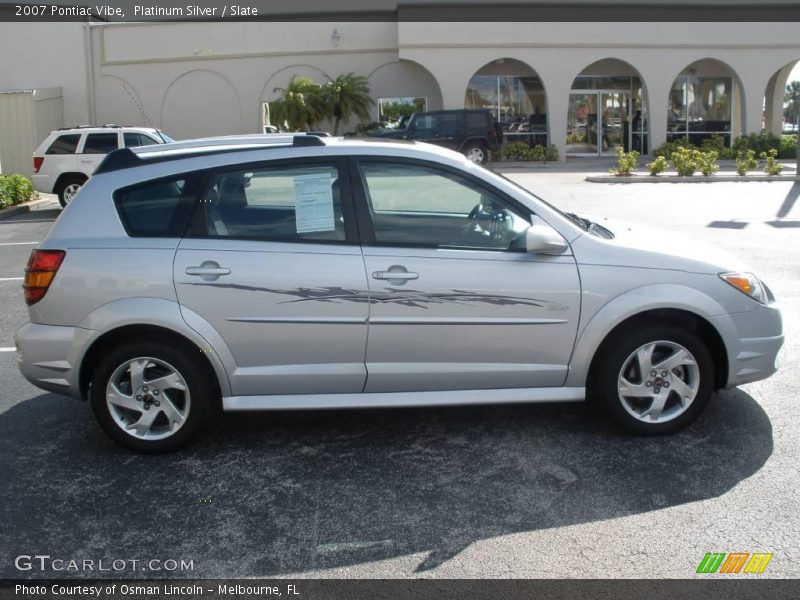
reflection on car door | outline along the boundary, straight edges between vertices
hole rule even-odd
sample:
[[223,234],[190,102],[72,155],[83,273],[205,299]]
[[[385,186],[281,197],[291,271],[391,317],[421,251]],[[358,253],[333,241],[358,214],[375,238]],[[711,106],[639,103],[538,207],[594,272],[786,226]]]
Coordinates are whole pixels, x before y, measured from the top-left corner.
[[234,395],[340,393],[361,392],[366,378],[364,359],[367,330],[368,303],[364,265],[355,232],[347,183],[341,176],[338,161],[294,162],[290,164],[275,164],[215,172],[192,219],[188,235],[181,242],[174,262],[174,276],[181,310],[194,312],[214,327],[227,344],[237,365],[230,377]]
[[365,392],[545,387],[563,385],[575,338],[580,305],[579,280],[573,256],[547,256],[524,253],[524,235],[531,218],[517,204],[472,180],[430,164],[364,159],[359,161],[357,208],[371,227],[363,246],[371,301],[369,337],[366,358],[368,377]]

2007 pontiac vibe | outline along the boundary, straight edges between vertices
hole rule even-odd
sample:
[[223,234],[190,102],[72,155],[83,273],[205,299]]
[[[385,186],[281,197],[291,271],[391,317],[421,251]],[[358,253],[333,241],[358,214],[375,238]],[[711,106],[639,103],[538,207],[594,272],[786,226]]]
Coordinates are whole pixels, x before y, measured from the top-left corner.
[[268,135],[210,139],[114,151],[109,155],[30,256],[24,286],[30,321],[16,333],[19,369],[29,381],[44,389],[89,400],[101,427],[117,442],[135,451],[158,452],[176,449],[199,431],[217,405],[226,411],[418,406],[585,400],[596,402],[620,425],[638,434],[672,433],[693,422],[715,390],[770,377],[783,339],[780,313],[770,289],[746,268],[728,259],[717,261],[662,234],[644,236],[559,211],[530,192],[448,150],[420,143],[348,140],[312,135]]

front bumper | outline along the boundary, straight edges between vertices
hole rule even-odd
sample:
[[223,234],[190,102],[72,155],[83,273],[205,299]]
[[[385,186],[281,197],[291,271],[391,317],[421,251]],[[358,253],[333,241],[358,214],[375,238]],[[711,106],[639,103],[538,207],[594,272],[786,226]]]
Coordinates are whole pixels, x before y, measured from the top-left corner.
[[88,329],[27,323],[15,333],[15,342],[17,350],[17,365],[23,376],[34,385],[42,389],[60,394],[81,398],[79,382],[79,363],[91,338],[96,332]]
[[759,305],[751,311],[727,315],[718,319],[726,321],[725,326],[717,328],[728,335],[723,334],[725,344],[727,348],[729,365],[727,387],[732,387],[768,378],[777,371],[778,366],[777,357],[784,340],[781,315],[776,305]]

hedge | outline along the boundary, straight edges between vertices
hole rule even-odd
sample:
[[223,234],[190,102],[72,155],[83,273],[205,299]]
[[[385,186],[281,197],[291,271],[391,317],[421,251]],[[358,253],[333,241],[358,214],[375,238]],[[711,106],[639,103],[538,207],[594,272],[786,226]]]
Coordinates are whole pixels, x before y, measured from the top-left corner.
[[27,201],[35,197],[35,192],[31,181],[27,178],[21,175],[16,174],[14,175],[0,175],[0,209]]

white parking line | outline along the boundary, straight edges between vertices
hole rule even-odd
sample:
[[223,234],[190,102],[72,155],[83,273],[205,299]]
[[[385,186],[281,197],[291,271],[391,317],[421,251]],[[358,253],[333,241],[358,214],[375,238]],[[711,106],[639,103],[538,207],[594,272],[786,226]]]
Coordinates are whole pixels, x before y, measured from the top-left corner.
[[14,347],[0,347],[0,352],[12,352],[16,351],[16,348]]
[[0,242],[0,246],[21,245],[35,245],[39,243],[40,242]]
[[5,278],[0,278],[0,281],[19,281],[24,280],[24,277],[9,277]]

